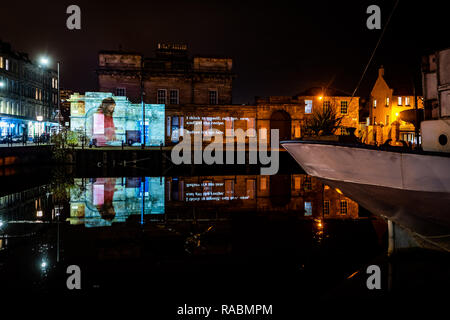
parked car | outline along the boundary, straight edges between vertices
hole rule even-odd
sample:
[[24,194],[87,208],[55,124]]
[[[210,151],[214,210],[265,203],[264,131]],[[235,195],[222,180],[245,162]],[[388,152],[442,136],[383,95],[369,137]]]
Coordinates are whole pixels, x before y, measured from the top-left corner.
[[13,136],[12,139],[12,143],[22,143],[23,141],[23,136],[15,135],[17,136]]
[[8,142],[9,136],[4,136],[0,137],[0,144],[7,144]]

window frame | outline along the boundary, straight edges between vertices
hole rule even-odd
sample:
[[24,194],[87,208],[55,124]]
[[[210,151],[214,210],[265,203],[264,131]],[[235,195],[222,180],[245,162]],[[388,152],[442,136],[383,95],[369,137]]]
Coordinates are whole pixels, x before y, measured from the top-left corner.
[[[169,104],[172,105],[179,105],[179,89],[170,89],[169,92]],[[175,101],[177,102],[173,103],[172,97],[172,93],[176,92],[174,93],[176,93],[176,97]]]
[[[341,100],[340,107],[340,113],[343,114],[348,114],[348,101],[346,100]],[[345,112],[343,111],[344,109],[345,111]]]
[[[157,89],[157,104],[162,104],[166,105],[167,99],[167,89]],[[164,92],[164,102],[162,103],[160,99],[160,92]]]
[[[218,103],[218,90],[216,89],[208,89],[208,101],[210,105],[217,105]],[[211,97],[211,93],[215,93],[215,99],[212,104],[211,101],[212,103]]]

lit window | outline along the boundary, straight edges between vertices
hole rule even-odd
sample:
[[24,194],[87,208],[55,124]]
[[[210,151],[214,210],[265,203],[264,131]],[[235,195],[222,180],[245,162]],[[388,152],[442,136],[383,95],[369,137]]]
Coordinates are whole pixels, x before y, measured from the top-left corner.
[[398,106],[402,106],[402,97],[398,97]]
[[348,204],[347,200],[341,200],[340,203],[340,214],[345,215],[347,214],[348,210]]
[[117,87],[119,88],[116,88],[116,96],[126,96],[126,88],[121,87]]
[[328,200],[324,200],[323,207],[323,214],[325,215],[329,215],[330,211],[330,201]]
[[300,125],[296,125],[298,126],[295,126],[294,137],[296,138],[300,138],[301,134],[301,130]]
[[203,196],[208,197],[212,196],[212,191],[213,182],[209,180],[204,180],[202,184],[203,188]]
[[375,98],[373,101],[373,106],[375,109],[377,105],[377,101]]
[[157,92],[157,104],[166,104],[166,96],[167,90],[165,89],[158,89]]
[[254,118],[248,118],[247,123],[247,130],[251,129],[249,132],[248,130],[249,136],[254,137],[256,135],[255,120]]
[[210,90],[209,93],[209,104],[213,105],[218,104],[218,99],[217,90]]
[[348,112],[348,101],[341,101],[341,114],[347,114]]
[[386,107],[390,106],[389,105],[389,103],[390,101],[388,96],[386,99]]
[[267,188],[267,177],[263,176],[262,176],[260,180],[260,189],[261,191],[265,191]]
[[0,57],[0,68],[3,68],[3,57]]
[[9,70],[9,60],[7,59],[5,59],[5,69],[8,70]]
[[229,198],[234,197],[234,180],[225,180],[225,196]]
[[300,190],[301,186],[301,177],[299,176],[295,176],[294,179],[294,190]]
[[304,216],[312,216],[312,202],[304,202]]
[[166,128],[167,126],[167,136],[170,137],[171,135],[171,118],[169,115],[167,118]]
[[311,100],[305,100],[305,114],[309,114],[312,113],[312,107],[313,101]]
[[329,101],[324,101],[323,104],[323,111],[325,112],[331,108],[331,102]]
[[405,104],[406,106],[410,106],[410,97],[405,97]]
[[179,103],[179,90],[177,89],[171,89],[169,95],[170,93],[169,100],[169,104],[176,105],[180,104]]
[[172,131],[171,138],[172,142],[177,142],[179,141],[180,131],[180,117],[176,116],[174,116],[172,117],[171,130]]
[[247,191],[247,195],[249,198],[250,199],[254,199],[255,197],[255,180],[253,179],[248,179],[246,182]]

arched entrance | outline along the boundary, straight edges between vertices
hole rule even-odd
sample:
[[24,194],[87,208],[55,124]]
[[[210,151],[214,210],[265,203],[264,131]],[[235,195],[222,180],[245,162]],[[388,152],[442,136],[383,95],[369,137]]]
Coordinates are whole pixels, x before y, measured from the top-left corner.
[[290,114],[283,110],[276,110],[278,111],[273,112],[270,119],[270,129],[278,129],[279,131],[279,140],[281,141],[286,140],[290,140],[291,138],[291,119]]
[[272,205],[278,207],[283,207],[289,204],[291,200],[291,175],[280,174],[270,176],[270,200]]

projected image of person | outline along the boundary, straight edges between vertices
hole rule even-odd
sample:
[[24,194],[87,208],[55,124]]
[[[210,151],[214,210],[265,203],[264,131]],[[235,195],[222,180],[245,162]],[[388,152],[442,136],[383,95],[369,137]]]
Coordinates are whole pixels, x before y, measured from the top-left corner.
[[94,143],[98,146],[104,146],[111,142],[116,141],[116,128],[115,128],[113,116],[116,104],[113,98],[110,97],[103,99],[103,100],[100,106],[92,116],[93,125],[92,128],[92,139]]
[[106,220],[111,221],[115,218],[116,214],[115,209],[113,204],[114,194],[116,190],[116,178],[98,178],[93,185],[93,204],[97,209],[102,219]]

